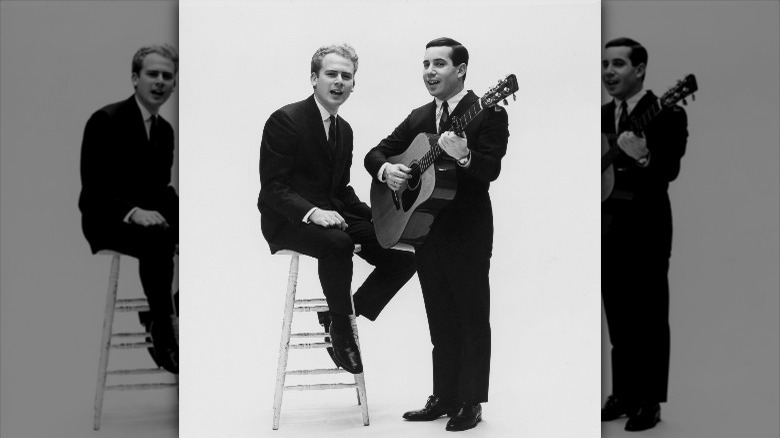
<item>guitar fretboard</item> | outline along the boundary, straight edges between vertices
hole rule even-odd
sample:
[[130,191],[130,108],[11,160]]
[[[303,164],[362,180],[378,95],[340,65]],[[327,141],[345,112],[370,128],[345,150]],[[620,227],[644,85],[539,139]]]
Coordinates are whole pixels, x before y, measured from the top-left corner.
[[[646,127],[662,110],[663,106],[660,100],[653,103],[641,116],[631,119],[630,122],[629,130],[633,132],[642,132]],[[603,172],[608,168],[621,152],[615,141],[609,141],[610,149],[602,156],[601,163],[601,171]],[[608,139],[612,140],[616,140],[617,134],[612,135],[607,135]]]
[[[482,99],[478,99],[462,116],[453,119],[452,126],[455,133],[460,135],[468,124],[484,109]],[[439,146],[437,142],[429,151],[424,154],[422,158],[418,161],[421,173],[425,171],[438,158],[444,153],[443,149]]]

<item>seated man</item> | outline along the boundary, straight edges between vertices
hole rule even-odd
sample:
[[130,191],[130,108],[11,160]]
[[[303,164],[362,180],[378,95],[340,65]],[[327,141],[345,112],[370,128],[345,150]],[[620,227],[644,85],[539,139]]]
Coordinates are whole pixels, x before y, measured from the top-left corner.
[[128,99],[105,106],[91,116],[85,128],[81,156],[81,171],[82,189],[79,200],[83,232],[94,254],[105,248],[138,258],[140,279],[150,307],[149,313],[140,315],[143,323],[151,334],[153,344],[152,357],[158,365],[173,373],[178,373],[178,345],[173,329],[176,319],[171,291],[174,274],[174,257],[178,244],[178,196],[171,184],[171,171],[174,155],[174,132],[172,126],[158,115],[159,108],[167,101],[175,87],[178,68],[178,52],[167,44],[139,48],[133,57],[131,79],[136,92]]
[[353,267],[352,260],[354,244],[360,244],[362,248],[358,255],[376,267],[355,294],[355,312],[373,320],[401,287],[413,276],[415,271],[413,254],[381,248],[378,242],[371,221],[371,209],[357,197],[350,184],[350,169],[353,153],[353,133],[349,124],[337,115],[338,108],[346,101],[353,89],[358,59],[353,47],[345,45],[320,47],[312,58],[310,80],[315,92],[309,98],[286,106],[273,113],[266,122],[261,143],[260,160],[261,189],[258,202],[262,232],[274,252],[284,247],[317,258],[319,277],[330,312],[330,318],[320,316],[332,339],[332,356],[335,363],[351,373],[362,373],[362,363],[349,318],[352,313],[350,293]]

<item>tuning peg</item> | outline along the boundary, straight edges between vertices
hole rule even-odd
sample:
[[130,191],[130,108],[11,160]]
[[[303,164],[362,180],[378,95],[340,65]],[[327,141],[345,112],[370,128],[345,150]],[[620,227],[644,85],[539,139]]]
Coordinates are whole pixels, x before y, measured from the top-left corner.
[[692,94],[691,96],[693,101],[695,101],[695,94]]
[[687,101],[684,97],[682,100],[683,105],[687,106]]
[[506,99],[503,99],[503,103],[505,106],[509,104],[508,103]]
[[512,94],[513,100],[514,101],[516,101],[516,97],[515,93]]

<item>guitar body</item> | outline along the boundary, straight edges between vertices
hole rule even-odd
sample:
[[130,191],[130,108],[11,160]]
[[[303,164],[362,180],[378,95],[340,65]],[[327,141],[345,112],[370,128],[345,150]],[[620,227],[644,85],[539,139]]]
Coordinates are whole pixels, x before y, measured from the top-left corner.
[[[604,202],[610,195],[614,187],[614,169],[611,161],[606,168],[602,170],[601,179],[601,202]],[[602,133],[601,138],[602,159],[605,155],[610,149],[610,144],[608,138]]]
[[391,164],[400,163],[412,168],[417,167],[418,172],[412,172],[413,177],[400,189],[395,194],[385,183],[381,183],[374,179],[371,186],[370,197],[374,226],[379,244],[385,248],[389,248],[400,242],[415,245],[423,242],[437,213],[450,201],[454,198],[457,189],[456,170],[457,165],[454,161],[439,159],[421,173],[416,163],[438,142],[439,135],[422,133],[417,135],[408,148],[401,154],[387,158]]

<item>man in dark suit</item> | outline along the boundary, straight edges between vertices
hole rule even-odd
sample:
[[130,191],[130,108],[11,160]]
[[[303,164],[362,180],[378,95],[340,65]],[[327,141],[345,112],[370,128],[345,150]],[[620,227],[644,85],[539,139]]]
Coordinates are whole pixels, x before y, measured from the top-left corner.
[[672,239],[672,214],[667,190],[670,182],[678,176],[688,137],[686,113],[677,105],[663,109],[641,134],[627,130],[631,119],[642,114],[659,100],[652,92],[643,88],[647,62],[647,50],[636,41],[626,38],[619,38],[606,43],[602,64],[602,77],[606,90],[614,99],[602,106],[602,134],[619,134],[617,144],[621,152],[614,162],[615,176],[613,193],[602,204],[602,220],[609,218],[609,225],[602,237],[602,295],[612,349],[612,392],[602,410],[602,421],[610,421],[625,415],[629,416],[625,430],[636,431],[652,428],[660,421],[660,403],[667,400],[670,338],[668,315],[669,298],[668,273]]
[[273,252],[286,248],[318,258],[318,273],[330,312],[329,318],[320,315],[332,341],[332,358],[337,365],[354,374],[362,373],[362,363],[349,318],[353,311],[351,300],[352,260],[354,245],[359,243],[362,248],[358,255],[374,266],[374,270],[355,294],[355,313],[373,320],[395,294],[414,274],[414,256],[409,253],[384,249],[378,244],[371,219],[371,208],[360,200],[349,183],[353,152],[353,133],[349,124],[337,114],[338,109],[348,98],[354,87],[358,58],[352,46],[345,44],[320,47],[312,57],[310,78],[314,93],[308,99],[285,106],[273,113],[265,123],[260,152],[260,166],[261,189],[258,201],[262,232]]
[[177,323],[171,292],[174,270],[174,257],[178,242],[178,196],[171,184],[171,169],[174,157],[174,132],[172,126],[158,115],[159,108],[167,101],[175,87],[178,68],[178,52],[170,45],[155,45],[140,48],[133,57],[131,79],[136,92],[130,98],[101,108],[90,117],[85,128],[82,146],[81,163],[82,189],[79,200],[83,231],[93,253],[106,249],[116,251],[138,258],[141,282],[150,307],[149,313],[140,316],[151,335],[154,347],[150,352],[158,365],[178,374],[178,345],[173,326]]
[[412,111],[400,125],[365,156],[365,166],[372,177],[397,191],[409,176],[410,168],[402,164],[389,164],[387,158],[403,153],[419,133],[442,133],[439,143],[447,155],[440,159],[457,160],[457,192],[454,199],[436,215],[424,244],[416,246],[417,270],[421,285],[433,348],[433,393],[422,410],[406,412],[403,417],[410,421],[431,421],[446,414],[452,417],[445,428],[454,432],[473,428],[481,419],[481,403],[488,400],[491,336],[489,317],[489,270],[493,239],[493,222],[491,201],[488,193],[490,182],[498,178],[502,158],[506,152],[509,134],[507,113],[499,108],[482,111],[465,129],[465,139],[448,130],[452,119],[463,115],[479,98],[471,91],[466,91],[464,87],[468,64],[468,52],[464,46],[449,38],[439,38],[427,44],[423,62],[423,81],[434,100]]

